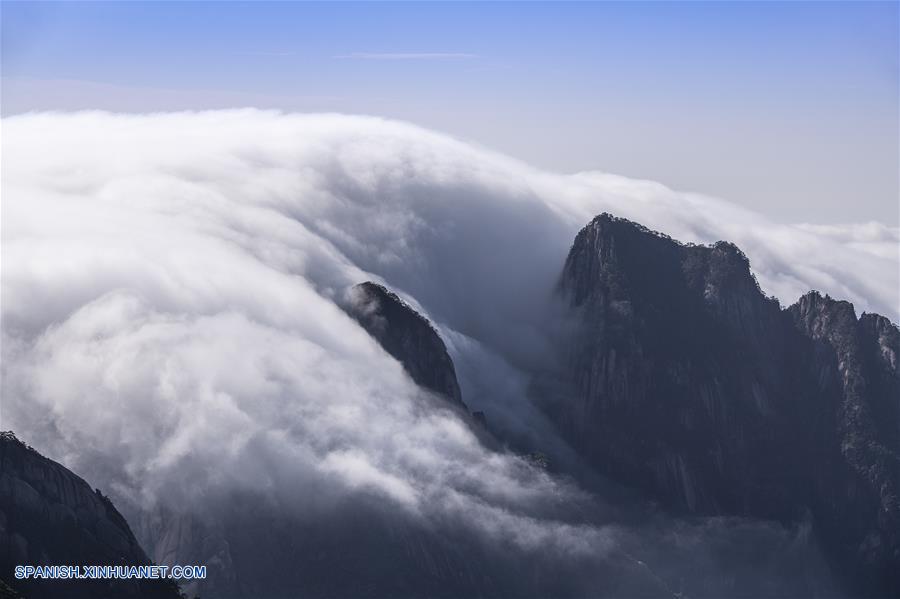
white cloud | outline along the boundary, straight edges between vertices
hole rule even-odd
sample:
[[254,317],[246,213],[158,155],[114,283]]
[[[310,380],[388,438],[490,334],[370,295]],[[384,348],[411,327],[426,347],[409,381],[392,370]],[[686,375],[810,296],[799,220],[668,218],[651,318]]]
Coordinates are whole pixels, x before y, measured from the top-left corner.
[[764,288],[788,303],[812,286],[898,319],[897,231],[868,226],[841,228],[778,225],[719,200],[677,193],[660,185],[597,173],[566,176],[542,172],[510,159],[416,127],[373,118],[241,110],[125,116],[95,112],[27,115],[5,119],[2,235],[3,427],[15,429],[32,444],[129,502],[148,506],[160,501],[189,505],[225,488],[279,489],[286,481],[315,481],[297,504],[326,504],[328,496],[370,491],[420,517],[454,517],[483,532],[531,549],[549,546],[586,555],[608,546],[611,530],[563,522],[555,506],[585,502],[585,494],[505,454],[486,450],[453,411],[434,408],[403,372],[336,304],[350,285],[369,279],[384,280],[434,319],[457,361],[466,401],[477,409],[489,405],[515,429],[541,427],[540,418],[525,402],[523,369],[542,356],[540,322],[576,230],[604,209],[689,241],[734,240],[746,251]]

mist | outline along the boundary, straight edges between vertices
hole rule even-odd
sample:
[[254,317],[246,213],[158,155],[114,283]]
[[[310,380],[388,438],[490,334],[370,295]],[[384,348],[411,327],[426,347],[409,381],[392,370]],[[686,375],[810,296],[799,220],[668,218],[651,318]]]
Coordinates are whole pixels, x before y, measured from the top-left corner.
[[686,563],[684,544],[696,547],[690,560],[708,573],[723,569],[720,544],[747,538],[820,569],[803,532],[736,520],[675,521],[647,509],[638,525],[633,510],[595,497],[566,478],[535,467],[511,449],[485,447],[462,416],[422,390],[340,307],[349,287],[368,279],[386,284],[435,323],[457,366],[464,399],[471,409],[485,411],[493,426],[528,439],[552,439],[532,449],[567,455],[528,398],[529,373],[552,360],[547,333],[554,288],[573,237],[594,215],[607,210],[688,242],[734,241],[747,255],[763,290],[787,305],[811,288],[853,301],[859,311],[876,311],[898,320],[899,230],[872,223],[841,227],[775,223],[724,201],[673,191],[661,185],[599,173],[558,175],[408,124],[367,117],[287,114],[249,110],[132,115],[95,112],[27,114],[3,119],[2,318],[2,425],[112,495],[130,514],[198,513],[236,496],[260,496],[302,519],[333,517],[348,505],[369,505],[419,527],[460,530],[487,543],[508,544],[519,552],[593,560],[642,552],[671,580]]

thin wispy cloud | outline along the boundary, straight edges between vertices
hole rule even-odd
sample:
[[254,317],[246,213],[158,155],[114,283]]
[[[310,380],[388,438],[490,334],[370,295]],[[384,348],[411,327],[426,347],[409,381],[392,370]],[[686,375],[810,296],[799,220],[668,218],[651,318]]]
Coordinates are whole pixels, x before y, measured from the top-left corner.
[[292,51],[243,51],[241,52],[235,52],[234,55],[253,56],[282,57],[290,56],[294,56],[296,53]]
[[333,58],[344,59],[373,60],[436,60],[459,59],[472,59],[477,58],[477,55],[469,53],[462,53],[428,52],[406,53],[383,53],[355,52],[350,54],[337,55]]

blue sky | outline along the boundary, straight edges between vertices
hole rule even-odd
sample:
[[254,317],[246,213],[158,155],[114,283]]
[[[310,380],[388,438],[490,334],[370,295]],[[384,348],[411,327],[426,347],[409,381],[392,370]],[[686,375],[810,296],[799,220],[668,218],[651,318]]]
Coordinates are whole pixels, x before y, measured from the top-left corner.
[[594,169],[657,180],[679,189],[709,193],[755,208],[780,221],[835,222],[876,220],[898,225],[898,6],[897,2],[621,3],[168,3],[2,2],[3,112],[8,115],[29,110],[98,108],[137,111],[254,106],[287,110],[365,113],[404,119],[491,147],[545,168],[566,172]]

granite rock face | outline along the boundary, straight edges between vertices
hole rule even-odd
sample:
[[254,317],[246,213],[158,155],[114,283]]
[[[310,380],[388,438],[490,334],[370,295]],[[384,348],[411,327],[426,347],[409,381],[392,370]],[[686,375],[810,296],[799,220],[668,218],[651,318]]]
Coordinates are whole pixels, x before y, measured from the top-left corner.
[[629,221],[602,214],[580,231],[564,265],[558,291],[572,309],[572,341],[567,348],[566,386],[543,404],[568,441],[597,469],[643,491],[673,509],[696,514],[734,514],[792,522],[811,517],[818,538],[854,595],[900,594],[900,384],[898,328],[881,316],[865,314],[858,320],[851,305],[811,292],[787,310],[761,292],[741,250],[728,242],[706,246],[684,245]]
[[824,530],[834,531],[835,554],[850,557],[847,564],[856,578],[879,583],[872,589],[876,594],[885,591],[894,596],[900,594],[900,371],[897,366],[900,353],[900,331],[884,317],[874,314],[864,314],[857,320],[851,304],[810,293],[787,310],[797,328],[812,346],[808,375],[817,386],[812,395],[822,401],[827,419],[816,421],[812,436],[822,449],[807,466],[816,469],[812,475],[815,513],[821,514]]
[[393,293],[382,286],[371,282],[365,282],[351,288],[348,311],[373,338],[392,356],[399,361],[416,384],[446,398],[453,404],[466,409],[462,398],[453,363],[442,340],[430,322]]
[[121,598],[140,597],[177,599],[181,596],[176,586],[169,581],[109,580],[15,580],[14,572],[15,565],[119,565],[130,566],[149,565],[150,561],[136,540],[125,520],[108,499],[66,468],[42,456],[19,440],[10,432],[0,433],[0,577],[10,588],[26,597],[105,598]]

